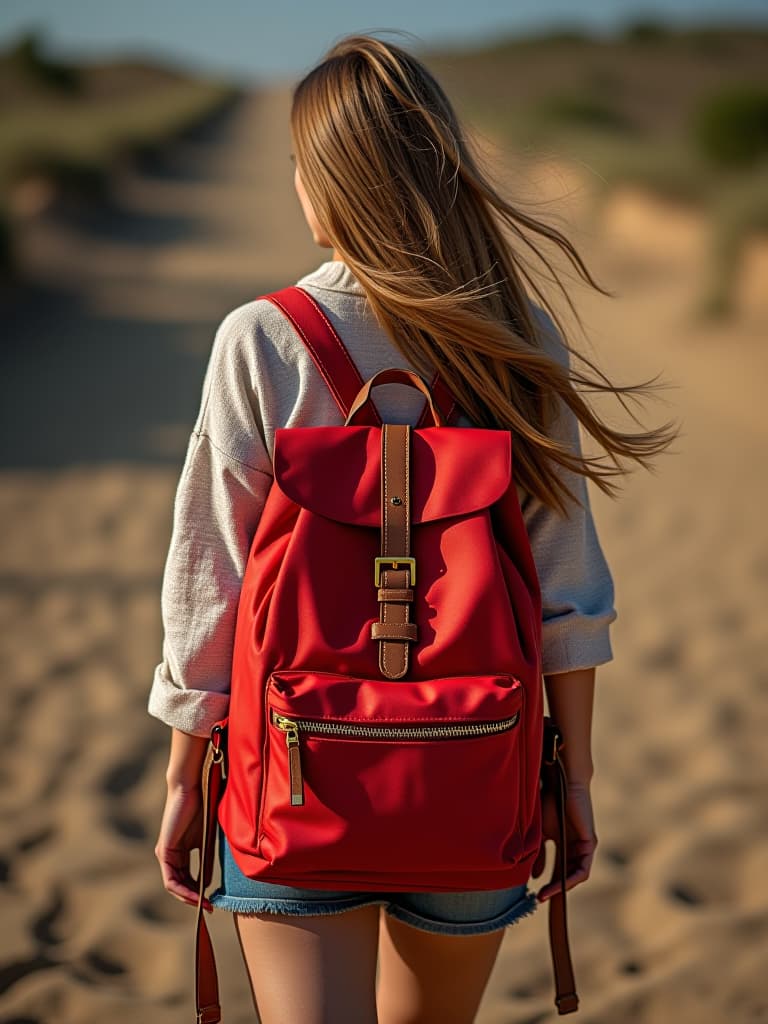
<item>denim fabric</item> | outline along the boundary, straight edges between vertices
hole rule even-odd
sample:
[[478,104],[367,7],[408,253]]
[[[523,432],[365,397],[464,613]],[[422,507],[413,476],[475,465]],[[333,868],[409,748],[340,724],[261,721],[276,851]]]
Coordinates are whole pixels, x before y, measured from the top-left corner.
[[223,831],[219,830],[219,856],[221,868],[221,885],[211,896],[211,902],[216,908],[244,914],[271,913],[300,916],[334,914],[370,904],[381,904],[387,913],[400,920],[425,931],[458,935],[480,934],[503,928],[534,912],[538,905],[535,894],[524,884],[509,889],[463,892],[353,892],[298,888],[251,879],[243,874],[234,859]]

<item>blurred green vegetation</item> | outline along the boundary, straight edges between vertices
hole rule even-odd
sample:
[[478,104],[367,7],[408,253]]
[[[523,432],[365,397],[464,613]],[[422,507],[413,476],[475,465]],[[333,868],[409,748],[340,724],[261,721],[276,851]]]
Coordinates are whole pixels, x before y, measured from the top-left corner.
[[14,276],[13,216],[10,209],[13,187],[29,178],[44,178],[59,194],[97,200],[108,192],[110,174],[118,160],[145,155],[197,125],[235,98],[237,90],[227,82],[196,78],[164,67],[130,59],[74,66],[46,58],[39,35],[30,32],[0,55],[0,89],[5,101],[0,112],[0,275],[8,279]]
[[475,51],[429,53],[426,59],[468,120],[521,158],[541,157],[572,162],[589,171],[600,197],[627,182],[664,196],[699,207],[711,220],[711,273],[702,288],[701,310],[711,315],[731,312],[733,288],[745,239],[752,233],[768,231],[768,30],[716,27],[677,29],[647,19],[628,26],[619,36],[598,38],[567,29],[545,36],[505,40]]
[[[596,38],[569,26],[543,36],[505,40],[474,51],[432,53],[426,58],[468,120],[520,156],[572,161],[590,172],[601,196],[626,182],[701,208],[711,219],[711,273],[702,293],[702,308],[709,313],[729,313],[744,240],[753,232],[768,232],[768,30],[719,27],[675,29],[649,19],[630,24],[617,38]],[[0,276],[9,277],[13,268],[13,219],[8,207],[15,184],[39,176],[54,184],[58,193],[94,198],[106,195],[115,162],[151,151],[182,134],[231,101],[238,93],[229,83],[201,79],[143,61],[128,60],[72,65],[46,57],[39,34],[29,33],[0,55],[0,89],[5,101],[0,112]]]
[[739,87],[716,93],[702,104],[696,112],[694,123],[694,139],[705,156],[719,165],[742,167],[753,165],[768,155],[768,87],[758,88]]
[[3,62],[7,71],[16,76],[18,80],[30,86],[40,86],[53,90],[73,93],[79,91],[83,83],[78,67],[45,57],[42,52],[40,36],[32,31],[21,36],[6,52],[3,58]]

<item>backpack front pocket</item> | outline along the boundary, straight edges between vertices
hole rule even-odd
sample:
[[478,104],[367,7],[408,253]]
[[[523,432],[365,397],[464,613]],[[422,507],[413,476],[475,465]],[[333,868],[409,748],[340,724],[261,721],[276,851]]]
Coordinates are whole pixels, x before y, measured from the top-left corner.
[[359,679],[329,673],[292,671],[273,673],[267,689],[267,734],[260,814],[260,854],[284,872],[393,871],[503,868],[510,842],[518,838],[522,778],[520,731],[524,694],[522,684],[513,676],[463,676],[412,682]]

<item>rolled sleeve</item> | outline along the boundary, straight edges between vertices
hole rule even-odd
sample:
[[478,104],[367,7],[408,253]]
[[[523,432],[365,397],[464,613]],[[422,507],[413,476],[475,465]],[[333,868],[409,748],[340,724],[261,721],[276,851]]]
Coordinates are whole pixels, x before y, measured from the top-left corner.
[[[539,578],[542,598],[542,669],[544,674],[556,674],[603,664],[613,659],[609,628],[616,618],[613,580],[597,534],[591,510],[586,478],[559,467],[558,472],[579,503],[570,503],[567,517],[529,494],[523,498],[522,510]],[[578,422],[574,414],[563,404],[552,434],[556,439],[564,442],[574,453],[582,454]],[[559,360],[568,365],[568,354],[547,317],[543,325],[545,329],[545,347]]]
[[209,736],[213,725],[227,716],[229,703],[229,693],[209,690],[198,690],[178,684],[168,672],[172,656],[170,650],[164,649],[164,660],[156,667],[151,689],[148,709],[150,714],[170,726],[194,735]]
[[528,507],[523,509],[542,593],[542,671],[547,675],[600,665],[613,659],[609,628],[616,618],[613,581],[599,543],[589,507],[573,510],[568,519],[534,499],[529,499]]

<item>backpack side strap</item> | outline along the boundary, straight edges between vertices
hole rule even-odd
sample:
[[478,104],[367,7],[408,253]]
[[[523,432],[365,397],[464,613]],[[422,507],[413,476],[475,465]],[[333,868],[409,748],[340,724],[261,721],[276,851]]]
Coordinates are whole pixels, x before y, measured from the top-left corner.
[[555,797],[558,825],[558,837],[553,877],[558,879],[561,888],[549,899],[549,937],[556,993],[555,1002],[559,1016],[578,1011],[579,1000],[577,994],[568,938],[566,902],[567,851],[566,806],[568,780],[560,755],[562,744],[562,733],[550,717],[545,715],[541,772],[542,794],[549,792]]
[[195,941],[195,996],[196,1024],[218,1024],[221,1020],[217,971],[212,942],[204,915],[203,904],[206,889],[210,883],[213,869],[217,828],[217,809],[225,774],[223,749],[221,746],[223,729],[217,724],[213,730],[202,768],[201,779],[202,801],[202,828]]

